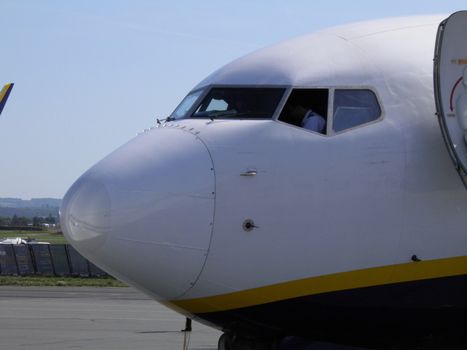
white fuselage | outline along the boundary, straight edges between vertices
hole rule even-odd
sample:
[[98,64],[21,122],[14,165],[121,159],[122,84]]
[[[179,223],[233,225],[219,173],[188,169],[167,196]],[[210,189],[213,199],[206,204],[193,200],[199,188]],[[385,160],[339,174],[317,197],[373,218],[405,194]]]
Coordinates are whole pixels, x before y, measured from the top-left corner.
[[[409,266],[414,255],[423,262],[463,257],[465,262],[467,242],[467,193],[451,162],[438,125],[433,94],[433,53],[437,26],[443,17],[415,17],[371,22],[336,28],[289,41],[254,53],[231,63],[211,75],[193,90],[208,89],[213,86],[279,86],[287,89],[272,120],[184,119],[167,122],[140,135],[108,156],[83,175],[68,192],[62,208],[62,225],[69,240],[81,253],[107,271],[185,314],[199,314],[265,304],[307,295],[304,285],[287,287],[289,283],[354,271],[381,268],[377,281],[349,282],[351,287],[365,287],[441,276],[401,270],[399,266]],[[382,117],[374,122],[339,133],[321,135],[277,120],[289,94],[295,88],[328,88],[331,100],[335,89],[344,88],[371,89],[381,105]],[[332,290],[313,285],[314,295]],[[250,219],[256,227],[246,231],[242,225]],[[249,171],[257,172],[255,176],[241,176]],[[268,293],[268,286],[280,286]],[[344,283],[335,289],[346,290]]]

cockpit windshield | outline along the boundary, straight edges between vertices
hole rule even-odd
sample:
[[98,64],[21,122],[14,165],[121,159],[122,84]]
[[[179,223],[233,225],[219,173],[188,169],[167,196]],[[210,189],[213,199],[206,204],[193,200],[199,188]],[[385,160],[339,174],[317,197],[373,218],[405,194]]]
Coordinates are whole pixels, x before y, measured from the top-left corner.
[[169,118],[175,120],[175,119],[179,119],[185,117],[187,113],[193,106],[200,96],[202,94],[203,90],[200,90],[192,92],[186,96],[171,115]]
[[247,87],[243,88],[233,87],[214,87],[207,94],[198,105],[195,105],[202,94],[204,90],[199,90],[188,94],[172,114],[169,118],[173,120],[184,118],[207,118],[211,119],[220,118],[257,119],[271,119],[285,91],[285,88],[251,88]]
[[262,119],[268,119],[272,117],[284,93],[285,88],[236,88],[228,87],[218,88],[216,87],[211,89],[209,93],[204,98],[191,116],[191,118],[217,118]]

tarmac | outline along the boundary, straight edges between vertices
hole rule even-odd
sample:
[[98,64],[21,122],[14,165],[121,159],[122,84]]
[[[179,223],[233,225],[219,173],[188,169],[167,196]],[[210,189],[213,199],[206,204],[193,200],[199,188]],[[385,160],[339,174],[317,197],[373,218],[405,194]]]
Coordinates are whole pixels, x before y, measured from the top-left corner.
[[[179,350],[183,349],[185,318],[132,288],[45,287],[0,286],[0,349],[17,350],[23,349],[34,350],[93,349],[170,350]],[[188,350],[217,350],[217,342],[222,332],[193,321]],[[353,347],[344,347],[321,343],[299,348],[310,350],[360,350]]]
[[[21,349],[36,350],[90,349],[173,350],[181,350],[183,345],[185,318],[131,288],[41,287],[0,286],[0,349],[17,350]],[[217,342],[221,332],[193,321],[193,330],[190,335],[189,350],[217,350]]]
[[[185,333],[180,331],[185,327],[185,318],[132,288],[47,287],[34,287],[0,286],[0,349],[17,350],[59,350],[69,349],[92,350],[98,349],[127,350],[182,350]],[[193,321],[188,350],[217,350],[217,342],[222,332]],[[361,348],[345,347],[321,343],[300,347],[300,350],[366,350]]]
[[[92,350],[98,349],[127,350],[183,350],[184,334],[181,330],[185,327],[185,318],[132,288],[45,287],[0,286],[0,349],[17,350],[59,350],[69,349]],[[188,350],[217,350],[217,342],[222,332],[193,321]],[[358,350],[360,349],[323,344],[313,344],[299,349],[314,350]]]

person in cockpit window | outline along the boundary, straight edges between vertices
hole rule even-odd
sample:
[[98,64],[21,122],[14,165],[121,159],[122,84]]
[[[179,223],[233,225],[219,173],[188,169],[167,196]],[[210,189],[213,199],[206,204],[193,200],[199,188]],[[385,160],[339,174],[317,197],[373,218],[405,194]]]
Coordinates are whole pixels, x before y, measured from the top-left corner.
[[305,115],[302,121],[302,127],[306,129],[324,134],[326,129],[326,122],[324,118],[322,116],[315,112],[310,109],[306,111]]
[[310,107],[306,106],[301,103],[287,103],[279,119],[290,124],[301,127],[305,129],[323,134],[326,134],[326,120],[323,116],[318,113],[314,112]]

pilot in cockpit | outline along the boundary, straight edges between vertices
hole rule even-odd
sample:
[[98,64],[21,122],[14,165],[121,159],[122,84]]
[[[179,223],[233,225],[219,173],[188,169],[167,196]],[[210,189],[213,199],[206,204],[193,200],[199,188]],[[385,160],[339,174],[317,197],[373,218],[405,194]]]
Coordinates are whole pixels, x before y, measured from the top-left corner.
[[302,126],[306,129],[324,134],[326,129],[326,122],[324,118],[319,114],[310,109],[306,112],[306,113],[302,121]]
[[296,105],[288,105],[286,113],[290,121],[294,120],[293,124],[300,126],[308,130],[320,133],[325,134],[326,130],[326,121],[323,116],[315,112],[311,109],[303,106],[303,105],[298,104]]

